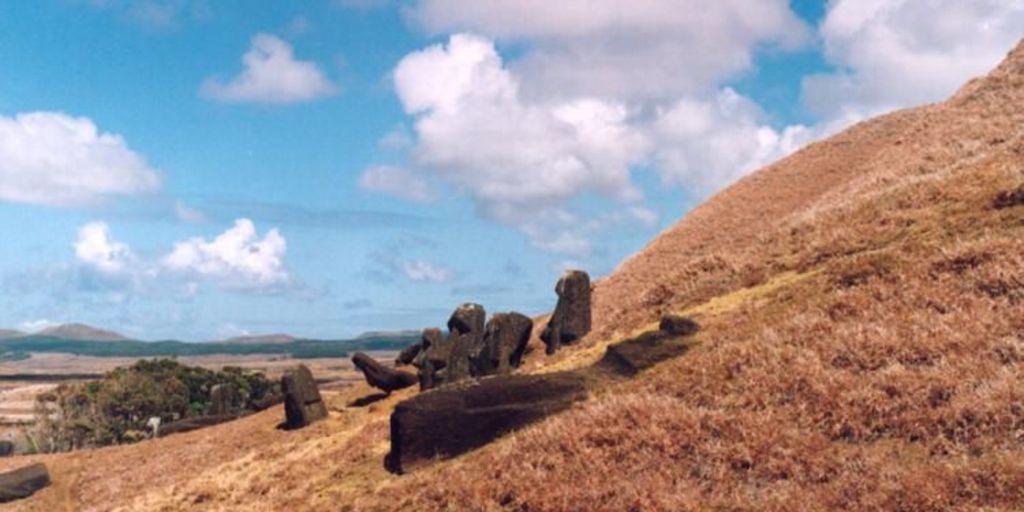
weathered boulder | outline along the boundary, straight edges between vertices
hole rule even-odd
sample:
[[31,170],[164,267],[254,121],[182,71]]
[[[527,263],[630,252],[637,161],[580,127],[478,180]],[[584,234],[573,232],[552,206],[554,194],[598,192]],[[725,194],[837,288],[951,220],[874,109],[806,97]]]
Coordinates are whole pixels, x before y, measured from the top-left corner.
[[672,336],[688,336],[694,334],[699,331],[699,325],[691,319],[680,315],[668,314],[662,317],[659,326],[660,330]]
[[13,455],[15,450],[15,446],[13,442],[9,440],[0,440],[0,457],[8,457]]
[[421,352],[423,348],[422,342],[416,342],[405,347],[396,358],[394,365],[398,367],[412,364]]
[[569,270],[558,281],[555,290],[558,296],[558,301],[555,309],[541,336],[546,346],[546,353],[552,354],[565,344],[571,344],[586,335],[591,330],[591,292],[589,275],[585,272],[577,270]]
[[471,360],[478,359],[483,348],[484,323],[486,314],[482,305],[471,303],[467,303],[458,307],[453,313],[448,322],[449,335],[448,342],[450,351],[444,377],[444,384],[454,383],[472,377]]
[[327,416],[327,410],[311,372],[305,365],[299,365],[298,367],[285,373],[282,377],[281,385],[284,396],[284,406],[286,418],[285,427],[291,429],[302,428]]
[[230,413],[225,414],[197,416],[182,419],[163,424],[158,427],[158,437],[165,437],[174,434],[188,432],[212,426],[234,420],[239,418],[238,414]]
[[484,445],[502,435],[565,409],[587,396],[586,376],[579,372],[563,372],[539,375],[505,375],[460,383],[418,395],[397,405],[391,416],[391,450],[385,460],[386,469],[394,473],[403,473],[436,460],[453,457]]
[[478,357],[472,360],[472,372],[474,376],[481,376],[508,373],[519,366],[528,343],[533,326],[532,320],[528,317],[519,313],[496,313],[486,324],[484,335],[483,348]]
[[210,402],[207,409],[206,415],[224,415],[229,414],[234,411],[238,398],[238,392],[236,387],[231,384],[218,384],[211,387],[210,392]]
[[448,362],[451,346],[443,337],[440,329],[430,328],[423,331],[421,342],[422,349],[414,360],[413,365],[419,369],[420,389],[424,390],[432,388],[443,383],[444,379],[443,371]]
[[356,353],[352,358],[353,364],[363,373],[367,383],[372,386],[382,390],[389,394],[393,391],[405,388],[415,384],[419,381],[416,376],[410,373],[386,367],[366,354],[362,353]]
[[38,463],[0,474],[0,504],[29,497],[39,490],[50,484],[50,477],[46,465]]

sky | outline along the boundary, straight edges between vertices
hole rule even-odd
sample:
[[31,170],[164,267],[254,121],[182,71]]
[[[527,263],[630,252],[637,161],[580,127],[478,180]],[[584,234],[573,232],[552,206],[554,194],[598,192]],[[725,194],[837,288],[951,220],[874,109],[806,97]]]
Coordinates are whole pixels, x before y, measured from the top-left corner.
[[1024,0],[559,0],[316,0],[260,2],[237,0],[0,0],[0,326],[33,331],[61,322],[85,322],[142,339],[208,340],[247,334],[285,332],[304,337],[335,339],[370,331],[442,326],[458,303],[479,302],[492,312],[516,310],[533,315],[554,308],[554,283],[565,268],[583,268],[596,278],[607,274],[692,208],[742,176],[872,115],[943,99],[968,79],[992,69],[1024,34]]

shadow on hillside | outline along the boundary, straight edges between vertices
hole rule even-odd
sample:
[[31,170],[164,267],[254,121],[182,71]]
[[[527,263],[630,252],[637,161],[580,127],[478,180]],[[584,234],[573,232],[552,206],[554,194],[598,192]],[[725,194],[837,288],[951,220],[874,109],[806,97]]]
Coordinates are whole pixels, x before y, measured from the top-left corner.
[[385,399],[391,395],[384,393],[375,393],[358,398],[348,403],[346,406],[351,408],[354,407],[364,407],[372,404],[381,400]]

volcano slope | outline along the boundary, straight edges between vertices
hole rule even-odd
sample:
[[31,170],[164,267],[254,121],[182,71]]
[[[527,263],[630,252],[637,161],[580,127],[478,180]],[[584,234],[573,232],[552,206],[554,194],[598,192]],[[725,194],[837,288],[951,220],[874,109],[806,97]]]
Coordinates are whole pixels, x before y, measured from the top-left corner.
[[609,384],[578,405],[471,453],[397,477],[383,471],[390,409],[416,392],[406,389],[367,407],[346,407],[350,400],[373,391],[361,386],[326,395],[331,417],[305,430],[286,432],[273,429],[282,412],[273,409],[233,423],[136,445],[59,455],[0,460],[0,470],[41,460],[50,466],[55,485],[12,507],[29,510],[615,510],[1018,510],[1024,507],[1024,169],[1024,48],[1021,44],[991,75],[968,83],[949,101],[874,118],[753,174],[701,205],[594,287],[594,332],[579,343],[545,358],[537,340],[523,371],[538,373],[583,368],[599,360],[608,345],[649,328],[666,311],[691,316],[702,325],[691,350],[630,379]]

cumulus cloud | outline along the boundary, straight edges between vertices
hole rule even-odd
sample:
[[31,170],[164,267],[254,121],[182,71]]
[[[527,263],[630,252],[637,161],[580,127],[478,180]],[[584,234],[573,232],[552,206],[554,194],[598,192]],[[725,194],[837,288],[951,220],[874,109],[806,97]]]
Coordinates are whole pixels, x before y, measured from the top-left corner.
[[666,183],[685,185],[693,191],[704,193],[712,192],[748,173],[787,155],[821,134],[821,130],[798,125],[776,130],[762,121],[763,115],[759,106],[726,87],[710,101],[683,98],[658,111],[653,127],[657,143],[655,154],[658,172]]
[[233,227],[209,241],[198,237],[176,243],[172,251],[162,259],[161,263],[164,268],[170,271],[213,281],[227,288],[249,290],[271,290],[289,284],[290,278],[284,264],[287,241],[273,228],[260,238],[252,221],[248,219],[237,219]]
[[447,282],[451,277],[451,271],[446,267],[423,260],[401,260],[396,262],[398,269],[402,275],[411,281],[416,282],[423,282],[440,283]]
[[129,271],[135,266],[137,259],[127,244],[114,240],[111,235],[109,226],[102,222],[92,222],[82,226],[79,230],[77,239],[74,245],[75,254],[78,261],[103,273],[110,274],[116,274]]
[[[517,226],[526,233],[541,236],[543,219],[565,216],[558,205],[579,193],[593,192],[627,201],[641,197],[631,182],[629,167],[640,162],[648,149],[648,138],[629,126],[630,111],[622,104],[587,98],[563,102],[524,102],[519,93],[519,79],[506,69],[491,40],[460,33],[451,37],[447,44],[433,46],[404,57],[394,72],[395,88],[406,112],[416,117],[414,128],[417,138],[413,153],[417,164],[433,171],[436,175],[470,192],[482,213],[495,220]],[[547,241],[530,237],[537,245]]]
[[403,168],[390,166],[374,166],[363,171],[359,178],[359,186],[365,190],[383,193],[397,197],[419,202],[428,202],[436,199],[436,193],[426,180],[420,175]]
[[41,319],[31,320],[20,323],[17,327],[21,332],[36,333],[51,327],[55,327],[62,324],[57,322],[44,318]]
[[240,74],[226,82],[210,77],[200,87],[200,93],[204,96],[221,101],[238,103],[245,102],[283,104],[306,102],[334,94],[338,89],[314,62],[296,60],[291,45],[272,34],[260,33],[252,38],[250,50],[242,56],[243,69]]
[[830,2],[826,17],[820,28],[827,59],[839,69],[836,73],[807,77],[803,83],[805,101],[810,108],[826,118],[856,120],[897,108],[945,99],[970,78],[983,74],[1000,62],[1008,50],[1020,39],[1024,25],[1024,1],[980,0],[966,2],[959,0],[835,0]]
[[101,132],[91,119],[83,117],[73,117],[57,112],[33,112],[10,117],[0,116],[0,201],[18,202],[51,206],[75,206],[93,203],[111,196],[137,194],[155,190],[161,185],[158,173],[148,165],[142,157],[130,149],[120,135]]
[[496,0],[485,2],[458,0],[421,0],[410,11],[414,19],[433,32],[472,31],[505,41],[530,43],[532,50],[513,66],[523,76],[526,93],[529,97],[558,95],[563,97],[596,96],[624,99],[670,98],[682,94],[702,93],[722,79],[734,76],[750,67],[755,49],[763,44],[790,47],[808,40],[809,29],[790,9],[786,0],[723,0],[712,2],[697,0],[633,0],[626,8],[620,0]]

